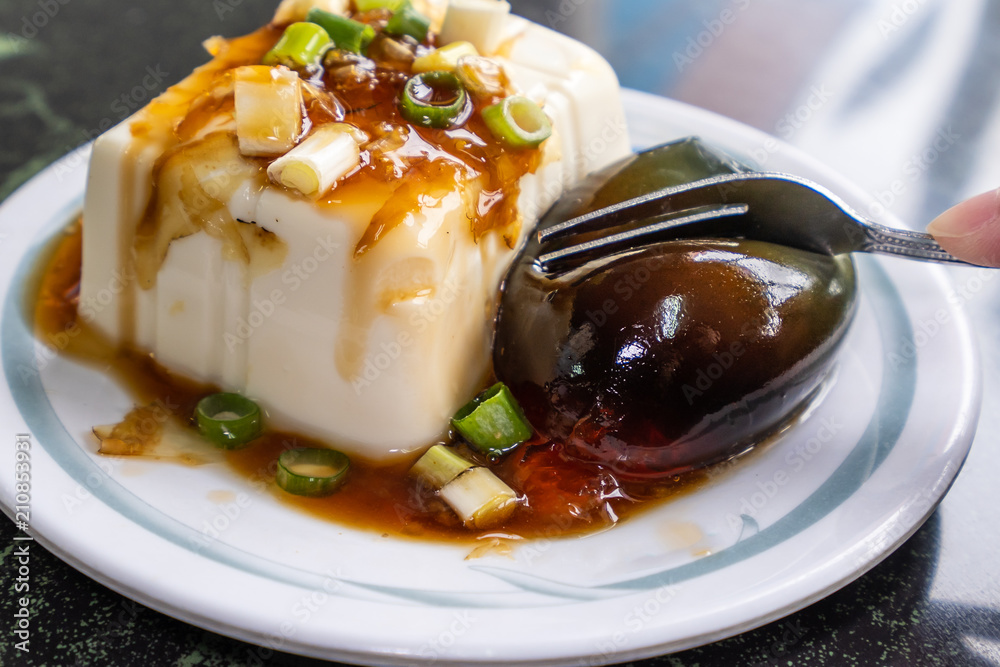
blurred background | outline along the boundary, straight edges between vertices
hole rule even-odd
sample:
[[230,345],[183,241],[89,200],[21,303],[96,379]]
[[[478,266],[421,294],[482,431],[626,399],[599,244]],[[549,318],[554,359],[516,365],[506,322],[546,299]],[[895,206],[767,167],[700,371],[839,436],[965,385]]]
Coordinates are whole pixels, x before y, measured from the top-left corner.
[[[1000,60],[1000,3],[988,0],[715,0],[696,2],[680,0],[514,0],[516,10],[538,22],[570,34],[592,45],[613,64],[624,86],[652,92],[723,114],[775,135],[815,155],[866,188],[899,217],[918,227],[959,199],[1000,185]],[[890,202],[894,182],[900,180],[907,186]]]
[[[739,120],[794,144],[854,180],[890,212],[917,229],[957,201],[1000,184],[1000,0],[510,0],[515,12],[589,43],[613,64],[623,85],[672,98]],[[727,641],[642,665],[1000,665],[1000,492],[993,477],[1000,466],[1000,345],[1000,283],[959,268],[951,273],[978,334],[983,354],[985,401],[980,427],[969,461],[939,511],[898,553],[844,590],[790,618]],[[244,34],[269,19],[276,0],[150,0],[141,4],[94,0],[2,0],[0,14],[0,201],[51,162],[82,169],[73,151],[132,112],[207,58],[198,44],[207,36]],[[22,664],[223,665],[261,664],[247,645],[185,625],[125,600],[50,557],[39,559],[38,651]],[[12,605],[11,528],[3,521],[0,546],[0,614]],[[274,653],[266,664],[313,665],[314,661]],[[0,664],[17,664],[5,637],[0,637]]]
[[[956,200],[1000,184],[1000,73],[1000,4],[994,0],[525,0],[511,0],[515,12],[590,44],[610,61],[625,86],[663,95],[723,114],[773,134],[814,154],[863,186],[900,217],[919,227]],[[198,42],[210,34],[235,35],[252,29],[270,16],[276,0],[193,0],[123,4],[102,0],[5,0],[0,8],[0,115],[7,122],[0,154],[0,196],[5,196],[28,177],[113,121],[117,122],[205,59]],[[19,158],[26,149],[35,155],[26,163]]]

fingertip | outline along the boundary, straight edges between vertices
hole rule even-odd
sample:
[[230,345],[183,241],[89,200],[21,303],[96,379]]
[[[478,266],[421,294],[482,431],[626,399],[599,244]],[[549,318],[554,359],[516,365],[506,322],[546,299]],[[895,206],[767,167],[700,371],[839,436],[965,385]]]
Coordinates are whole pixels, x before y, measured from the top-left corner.
[[944,249],[963,260],[985,266],[1000,266],[1000,188],[982,194],[960,203],[937,217],[928,225],[927,230]]

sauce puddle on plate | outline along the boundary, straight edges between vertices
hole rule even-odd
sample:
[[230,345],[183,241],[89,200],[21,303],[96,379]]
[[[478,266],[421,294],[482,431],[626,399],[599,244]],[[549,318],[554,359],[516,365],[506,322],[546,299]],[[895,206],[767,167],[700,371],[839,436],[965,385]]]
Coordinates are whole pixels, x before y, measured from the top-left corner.
[[[287,505],[317,517],[347,526],[390,536],[466,543],[482,538],[532,538],[580,535],[600,531],[662,502],[691,492],[733,465],[733,461],[653,482],[619,481],[607,468],[578,462],[563,455],[559,443],[538,440],[527,443],[494,464],[478,457],[522,496],[522,505],[500,529],[473,531],[465,528],[449,508],[432,493],[420,487],[407,473],[417,456],[387,465],[353,457],[347,479],[335,494],[321,498],[296,497],[279,489],[274,481],[278,457],[284,450],[299,447],[336,447],[336,443],[322,443],[301,434],[266,429],[263,435],[244,448],[221,454],[229,469],[261,492],[269,493]],[[192,433],[197,434],[192,417],[197,401],[220,389],[169,373],[147,353],[111,345],[87,325],[87,317],[78,310],[82,223],[78,219],[57,239],[41,263],[32,285],[37,292],[34,314],[36,336],[46,344],[79,361],[108,374],[127,388],[137,406],[157,405]],[[209,442],[203,442],[206,454],[219,457]]]

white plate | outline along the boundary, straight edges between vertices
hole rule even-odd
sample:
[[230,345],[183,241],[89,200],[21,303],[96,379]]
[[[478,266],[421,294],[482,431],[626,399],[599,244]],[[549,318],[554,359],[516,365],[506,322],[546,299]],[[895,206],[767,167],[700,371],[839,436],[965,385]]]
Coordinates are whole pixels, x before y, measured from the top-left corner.
[[[106,378],[54,354],[33,339],[26,318],[25,285],[40,250],[78,211],[83,196],[85,153],[58,162],[24,187],[0,209],[0,337],[6,381],[0,390],[4,453],[0,455],[0,487],[5,512],[12,515],[15,433],[31,433],[31,529],[40,542],[90,577],[157,610],[214,631],[278,650],[365,664],[468,663],[604,664],[670,652],[731,636],[797,610],[841,587],[874,566],[917,529],[950,486],[968,451],[980,401],[979,377],[969,330],[940,269],[910,261],[860,258],[861,305],[824,400],[774,445],[690,495],[601,534],[575,539],[538,540],[521,544],[512,555],[465,560],[469,548],[398,540],[344,528],[290,510],[220,465],[189,467],[160,462],[98,458],[87,435],[91,425],[117,420],[131,406],[127,395]],[[660,98],[626,92],[632,136],[637,148],[693,133],[737,153],[766,159],[766,166],[814,178],[863,209],[870,202],[864,193],[804,155],[754,130],[706,112]]]

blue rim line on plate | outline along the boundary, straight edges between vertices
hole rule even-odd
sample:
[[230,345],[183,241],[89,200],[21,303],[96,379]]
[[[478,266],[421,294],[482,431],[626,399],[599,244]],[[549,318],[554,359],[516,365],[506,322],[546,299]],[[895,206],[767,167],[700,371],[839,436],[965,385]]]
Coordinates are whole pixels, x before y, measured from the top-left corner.
[[[526,592],[543,595],[548,601],[536,603],[535,607],[622,596],[655,589],[703,576],[752,557],[801,533],[834,511],[871,476],[895,446],[909,415],[916,388],[916,359],[908,359],[899,364],[886,364],[875,411],[862,437],[836,471],[802,503],[772,525],[723,550],[689,563],[643,577],[592,587],[580,587],[506,569],[484,566],[469,567],[508,583],[517,590],[507,593],[458,592],[382,586],[377,584],[340,579],[345,597],[382,602],[385,595],[414,604],[438,607],[488,608],[525,607],[523,598],[503,599]],[[106,481],[89,491],[114,511],[173,544],[241,571],[315,591],[330,577],[278,563],[212,539],[147,504],[101,470],[67,431],[45,393],[34,349],[28,279],[56,235],[79,214],[80,198],[44,226],[18,265],[3,306],[0,339],[5,376],[21,416],[44,449],[73,480],[86,487],[88,478],[96,474]],[[863,267],[868,270],[868,289],[864,294],[872,303],[883,349],[901,341],[913,344],[913,330],[898,291],[884,269],[872,258],[862,257]],[[23,391],[14,391],[15,383],[23,386]]]

